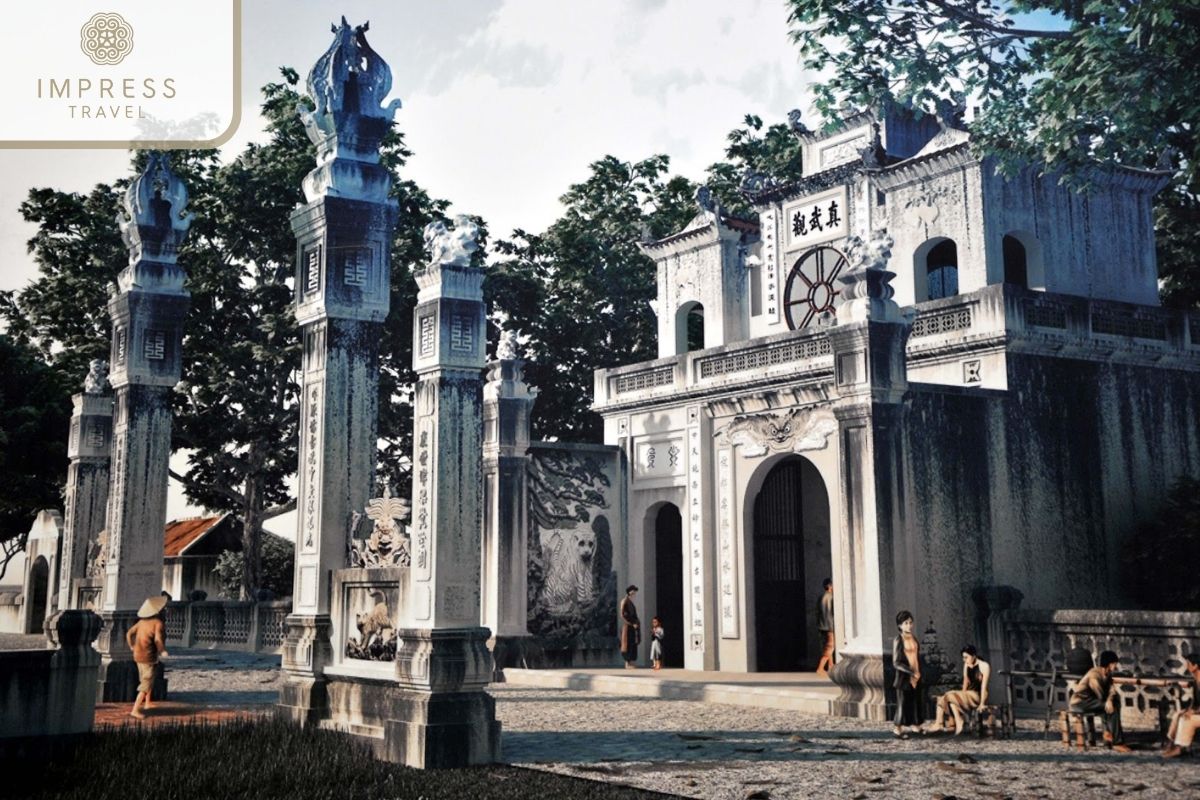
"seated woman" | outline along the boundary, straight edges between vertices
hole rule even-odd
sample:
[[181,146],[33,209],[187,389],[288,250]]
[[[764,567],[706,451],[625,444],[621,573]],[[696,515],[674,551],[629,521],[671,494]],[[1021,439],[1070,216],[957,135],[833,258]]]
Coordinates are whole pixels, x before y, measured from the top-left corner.
[[1181,756],[1192,744],[1197,733],[1200,729],[1200,654],[1190,652],[1186,657],[1186,668],[1193,681],[1192,695],[1189,707],[1176,713],[1173,717],[1168,735],[1171,744],[1162,753],[1164,758],[1175,758]]
[[964,725],[963,712],[980,708],[987,704],[988,686],[990,675],[990,664],[978,658],[976,647],[968,643],[961,649],[964,666],[962,690],[948,692],[938,698],[935,718],[931,726],[924,729],[924,733],[941,733],[944,728],[944,721],[948,710],[953,716],[955,724],[955,735],[962,734]]

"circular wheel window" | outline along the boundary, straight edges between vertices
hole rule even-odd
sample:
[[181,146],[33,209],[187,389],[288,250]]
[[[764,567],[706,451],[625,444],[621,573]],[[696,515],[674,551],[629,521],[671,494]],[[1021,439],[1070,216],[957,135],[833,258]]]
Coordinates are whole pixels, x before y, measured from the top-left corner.
[[784,310],[788,328],[794,330],[808,327],[817,316],[826,311],[832,311],[841,292],[835,281],[847,264],[846,258],[836,249],[829,247],[818,247],[805,253],[789,272],[784,295]]

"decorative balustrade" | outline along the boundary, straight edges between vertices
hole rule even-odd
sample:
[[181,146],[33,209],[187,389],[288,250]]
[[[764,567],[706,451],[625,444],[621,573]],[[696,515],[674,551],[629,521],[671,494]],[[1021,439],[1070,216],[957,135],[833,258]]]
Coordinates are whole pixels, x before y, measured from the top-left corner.
[[220,649],[253,652],[280,652],[284,636],[284,621],[291,612],[291,600],[266,602],[222,601],[175,602],[168,605],[166,631],[168,642],[185,647]]
[[663,386],[668,386],[674,384],[674,365],[669,365],[661,367],[630,373],[616,375],[611,378],[611,390],[614,395],[619,395],[632,393]]
[[[1102,650],[1112,650],[1120,656],[1119,673],[1140,678],[1187,678],[1183,657],[1200,645],[1200,613],[1093,610],[1072,610],[1056,611],[1022,610],[1004,613],[1001,617],[1006,668],[1013,671],[1066,672],[1066,654],[1077,647],[1090,652],[1095,663]],[[1150,728],[1157,724],[1160,703],[1172,703],[1174,689],[1150,684],[1121,683],[1123,724]],[[1013,676],[1015,710],[1028,716],[1045,715],[1049,691],[1054,708],[1066,708],[1068,687],[1061,681],[1052,686],[1046,679],[1024,676]]]
[[832,354],[831,346],[828,337],[822,334],[802,339],[773,344],[766,346],[762,345],[696,358],[696,372],[701,380],[758,369],[768,369],[774,366],[803,361]]
[[967,330],[971,328],[973,321],[973,307],[968,305],[954,307],[946,310],[939,310],[919,313],[913,324],[909,340],[951,332]]

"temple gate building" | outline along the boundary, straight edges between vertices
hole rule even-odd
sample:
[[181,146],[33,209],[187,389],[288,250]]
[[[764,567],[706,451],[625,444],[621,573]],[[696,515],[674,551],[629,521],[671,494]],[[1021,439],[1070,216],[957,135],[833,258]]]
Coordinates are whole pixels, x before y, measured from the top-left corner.
[[[1118,548],[1137,522],[1153,514],[1176,477],[1200,471],[1200,316],[1160,308],[1151,208],[1169,173],[1128,169],[1097,171],[1082,194],[1031,168],[1007,179],[971,150],[967,134],[952,123],[892,110],[849,115],[834,131],[816,135],[793,123],[804,148],[804,178],[783,186],[751,178],[745,188],[760,215],[757,222],[730,217],[701,189],[698,213],[683,231],[643,246],[657,264],[659,359],[596,372],[594,408],[604,417],[606,452],[591,454],[608,508],[606,528],[617,585],[638,584],[643,619],[660,616],[668,632],[667,664],[722,672],[811,670],[819,655],[815,608],[823,577],[834,579],[842,712],[879,716],[895,612],[907,607],[953,645],[978,639],[979,597],[1020,596],[1033,608],[1124,608]],[[532,524],[531,581],[541,572]],[[987,593],[999,585],[1018,593]]]

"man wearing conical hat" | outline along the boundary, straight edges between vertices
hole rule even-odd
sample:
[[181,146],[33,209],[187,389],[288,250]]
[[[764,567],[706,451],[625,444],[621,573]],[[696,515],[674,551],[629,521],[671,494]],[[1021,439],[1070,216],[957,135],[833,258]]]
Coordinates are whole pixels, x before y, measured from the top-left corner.
[[156,666],[160,658],[168,656],[165,646],[165,627],[163,617],[169,598],[161,595],[145,599],[137,614],[139,621],[130,628],[126,635],[126,641],[132,652],[139,674],[138,692],[130,716],[139,719],[145,718],[142,708],[148,705],[154,681]]

